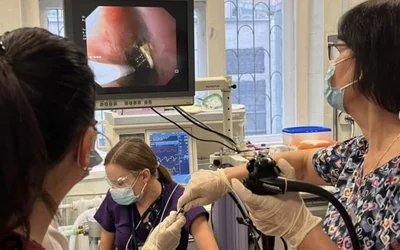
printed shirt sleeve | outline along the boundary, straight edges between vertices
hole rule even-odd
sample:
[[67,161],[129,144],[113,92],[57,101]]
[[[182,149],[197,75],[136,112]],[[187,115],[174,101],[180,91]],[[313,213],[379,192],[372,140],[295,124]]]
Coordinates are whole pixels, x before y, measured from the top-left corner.
[[343,142],[338,143],[332,146],[322,149],[316,153],[313,157],[313,164],[315,169],[318,174],[324,181],[333,185],[336,185],[338,178],[352,153],[360,147],[360,137],[355,137],[350,139]]
[[101,225],[104,230],[115,233],[116,230],[115,225],[115,221],[113,213],[113,211],[111,208],[111,200],[112,198],[109,192],[108,192],[104,200],[100,206],[94,217],[97,222]]

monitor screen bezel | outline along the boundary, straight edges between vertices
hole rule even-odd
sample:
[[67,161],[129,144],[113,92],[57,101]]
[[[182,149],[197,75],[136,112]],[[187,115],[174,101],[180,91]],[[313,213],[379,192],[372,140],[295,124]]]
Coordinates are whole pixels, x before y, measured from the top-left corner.
[[[190,135],[186,135],[188,136],[189,152],[189,154],[191,159],[189,164],[190,174],[190,175],[197,171],[198,170],[197,161],[198,163],[197,155],[197,151],[196,140],[194,140]],[[146,143],[151,147],[150,140],[150,135],[154,133],[158,133],[179,132],[186,132],[179,129],[172,128],[170,129],[146,129],[145,132]],[[183,127],[186,131],[192,134],[192,128],[190,127]]]
[[[170,92],[166,90],[162,92],[143,92],[108,94],[98,94],[96,90],[96,100],[122,100],[127,99],[150,98],[178,97],[182,96],[187,97],[194,97],[195,93],[194,58],[194,12],[190,15],[188,14],[194,11],[194,4],[193,0],[119,0],[99,0],[99,6],[114,6],[130,4],[132,6],[152,6],[157,7],[160,3],[177,2],[182,2],[186,3],[187,13],[186,17],[187,21],[187,44],[188,48],[187,55],[187,78],[188,86],[187,90],[179,91],[174,90]],[[74,23],[77,17],[73,13],[74,8],[79,8],[78,0],[64,0],[64,24],[65,34],[67,38],[73,41],[83,38],[74,36]]]

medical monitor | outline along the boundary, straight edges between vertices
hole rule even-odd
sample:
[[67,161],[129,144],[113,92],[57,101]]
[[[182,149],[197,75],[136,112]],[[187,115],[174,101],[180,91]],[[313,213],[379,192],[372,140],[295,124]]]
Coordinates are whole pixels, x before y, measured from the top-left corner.
[[194,29],[193,0],[64,0],[65,31],[67,36],[84,49],[88,56],[89,64],[95,75],[96,95],[96,109],[114,109],[187,105],[192,105],[194,100]]
[[196,147],[195,142],[189,135],[182,131],[178,130],[166,130],[164,131],[150,130],[146,131],[147,137],[147,141],[161,164],[168,168],[175,181],[182,184],[187,184],[190,178],[190,176],[197,168],[196,163],[197,165]]

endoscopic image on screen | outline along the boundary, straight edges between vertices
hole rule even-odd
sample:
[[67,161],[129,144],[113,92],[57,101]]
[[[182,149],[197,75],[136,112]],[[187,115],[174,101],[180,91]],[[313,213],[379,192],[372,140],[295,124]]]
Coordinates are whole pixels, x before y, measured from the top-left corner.
[[176,20],[168,11],[161,7],[132,7],[110,6],[99,6],[85,19],[86,31],[86,41],[89,64],[95,75],[95,80],[97,84],[103,88],[136,86],[143,85],[147,86],[152,85],[160,86],[167,85],[175,75],[179,73],[177,58],[177,49]]

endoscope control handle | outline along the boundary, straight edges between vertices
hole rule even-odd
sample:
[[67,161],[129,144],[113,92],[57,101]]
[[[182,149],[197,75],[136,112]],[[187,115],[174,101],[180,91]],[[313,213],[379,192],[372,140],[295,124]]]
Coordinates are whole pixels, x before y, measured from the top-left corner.
[[287,189],[287,180],[286,178],[278,177],[266,177],[268,178],[263,178],[258,180],[261,184],[261,186],[267,191],[276,194],[282,194],[286,193]]
[[[245,179],[244,183],[245,187],[255,194],[260,195],[275,195],[281,193],[280,189],[282,188],[280,181],[276,181],[277,183],[273,181],[279,177],[280,170],[275,161],[271,157],[260,155],[254,159],[250,160],[247,165],[247,169],[250,175]],[[270,186],[270,185],[278,184],[278,188]],[[265,188],[262,182],[259,181],[264,180],[266,183]],[[281,190],[286,190],[285,188]]]

